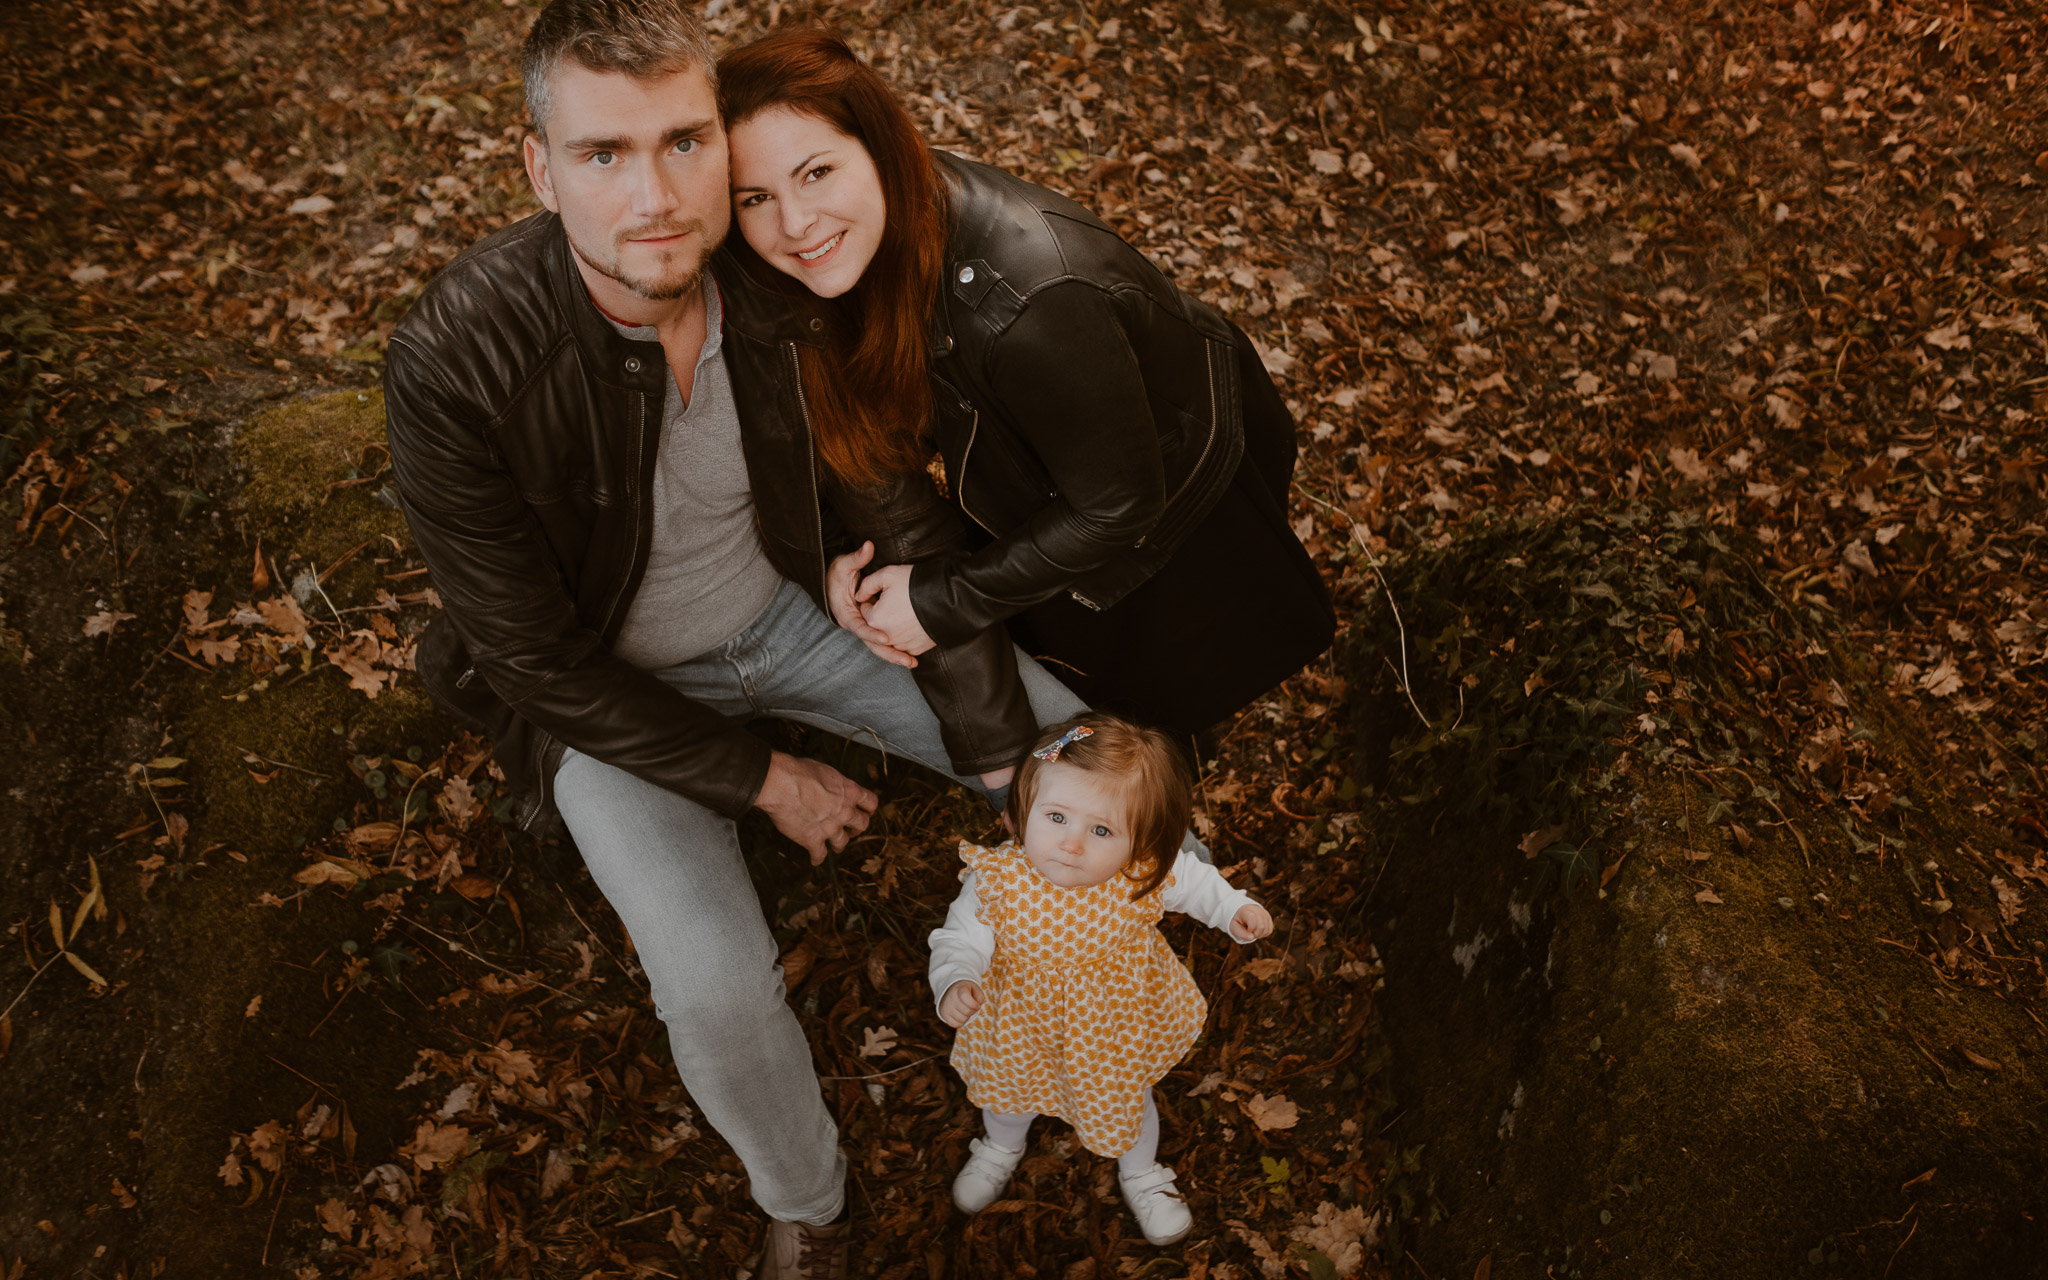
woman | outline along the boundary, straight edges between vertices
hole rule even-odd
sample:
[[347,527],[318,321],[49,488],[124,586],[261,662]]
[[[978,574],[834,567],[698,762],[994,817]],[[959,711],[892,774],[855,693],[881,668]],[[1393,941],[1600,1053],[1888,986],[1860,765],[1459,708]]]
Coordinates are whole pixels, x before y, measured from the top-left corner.
[[748,254],[816,297],[827,341],[803,361],[803,383],[822,462],[850,499],[857,528],[943,497],[970,519],[969,544],[920,558],[897,556],[847,556],[834,563],[830,594],[838,622],[897,659],[963,643],[1000,621],[1089,702],[1185,734],[1211,727],[1326,649],[1335,627],[1325,588],[1284,519],[1295,450],[1291,419],[1247,338],[1213,309],[1176,289],[1149,261],[1079,205],[1003,172],[927,148],[882,81],[838,39],[813,30],[772,35],[720,61],[720,98],[731,149],[736,225]]

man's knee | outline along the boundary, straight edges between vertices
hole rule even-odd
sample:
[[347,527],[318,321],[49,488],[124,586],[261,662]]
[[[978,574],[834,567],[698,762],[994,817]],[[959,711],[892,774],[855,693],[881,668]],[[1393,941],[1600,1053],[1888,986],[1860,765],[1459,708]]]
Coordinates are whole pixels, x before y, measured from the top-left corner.
[[670,1028],[712,1043],[734,1045],[761,1034],[768,1024],[790,1016],[779,964],[713,979],[672,982],[654,992],[657,1013]]

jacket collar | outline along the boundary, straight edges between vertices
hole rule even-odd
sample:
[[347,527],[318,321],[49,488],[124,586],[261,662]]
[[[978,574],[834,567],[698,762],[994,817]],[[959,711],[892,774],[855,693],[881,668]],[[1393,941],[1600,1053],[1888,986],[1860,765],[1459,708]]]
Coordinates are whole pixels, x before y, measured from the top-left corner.
[[[553,298],[583,358],[584,368],[601,383],[644,394],[665,397],[668,381],[667,359],[659,342],[623,337],[592,301],[558,215],[546,214],[546,275]],[[724,324],[728,329],[768,343],[791,341],[813,346],[822,345],[823,322],[804,301],[765,284],[727,247],[720,247],[706,266],[720,288]]]
[[659,398],[666,395],[669,375],[665,355],[659,341],[625,338],[609,323],[590,297],[558,215],[546,214],[549,223],[546,242],[547,278],[558,309],[582,355],[584,371],[604,384]]
[[736,233],[713,256],[708,266],[721,289],[727,328],[749,339],[772,344],[791,342],[814,347],[823,346],[827,323],[824,305],[807,294],[795,294],[775,283],[767,266],[742,243],[735,245]]

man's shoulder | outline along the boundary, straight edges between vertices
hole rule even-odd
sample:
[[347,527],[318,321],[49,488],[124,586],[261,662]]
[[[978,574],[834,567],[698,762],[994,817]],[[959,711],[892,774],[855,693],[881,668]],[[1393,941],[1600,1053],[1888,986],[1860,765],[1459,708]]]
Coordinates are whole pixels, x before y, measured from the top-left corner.
[[564,330],[562,311],[551,279],[550,258],[560,231],[557,216],[543,211],[500,230],[467,249],[436,276],[392,332],[393,346],[414,348],[423,354],[444,354],[485,345],[500,349],[530,345],[537,351],[547,349]]

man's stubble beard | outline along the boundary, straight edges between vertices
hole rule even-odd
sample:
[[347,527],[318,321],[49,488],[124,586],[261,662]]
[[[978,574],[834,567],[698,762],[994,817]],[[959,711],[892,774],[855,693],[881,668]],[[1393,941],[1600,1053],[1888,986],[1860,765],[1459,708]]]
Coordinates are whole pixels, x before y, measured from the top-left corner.
[[[617,236],[612,254],[608,261],[589,254],[572,235],[568,242],[578,259],[591,269],[623,286],[640,298],[651,301],[671,301],[685,297],[700,288],[702,272],[709,258],[723,242],[723,233],[714,241],[708,238],[703,221],[694,220],[681,224],[661,223],[639,227]],[[632,236],[645,236],[651,234],[694,234],[705,248],[682,277],[668,276],[653,281],[629,276],[621,265],[623,254],[617,250]]]

